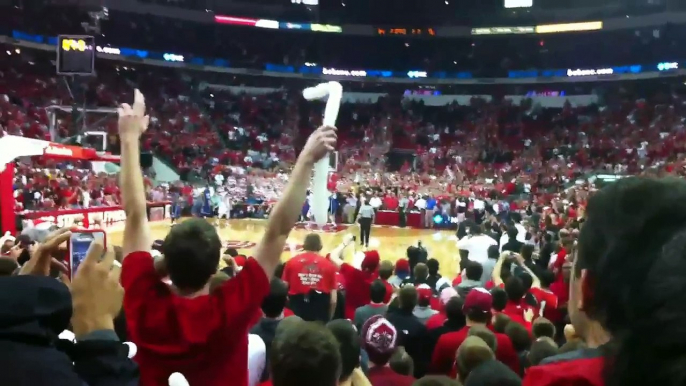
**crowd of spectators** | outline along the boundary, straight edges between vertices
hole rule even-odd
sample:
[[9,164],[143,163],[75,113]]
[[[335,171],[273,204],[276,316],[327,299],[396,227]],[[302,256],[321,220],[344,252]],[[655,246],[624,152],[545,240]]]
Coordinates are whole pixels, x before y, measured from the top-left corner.
[[[322,127],[312,133],[300,153],[253,256],[243,256],[230,249],[224,252],[225,267],[219,270],[222,245],[215,228],[204,219],[191,219],[174,226],[164,240],[152,241],[146,211],[145,186],[139,154],[149,119],[142,94],[136,92],[134,104],[121,109],[118,127],[122,147],[121,200],[127,215],[122,248],[107,249],[97,241],[70,280],[63,272],[61,245],[72,236],[66,228],[38,241],[26,235],[2,238],[9,256],[2,258],[5,276],[0,281],[7,289],[2,313],[7,334],[1,339],[9,384],[94,385],[132,385],[221,384],[262,385],[557,385],[563,384],[622,385],[653,380],[665,385],[678,385],[683,273],[681,231],[686,214],[686,184],[680,179],[627,177],[587,197],[573,197],[583,210],[560,202],[544,220],[538,210],[498,209],[488,200],[482,208],[468,209],[458,231],[461,266],[457,277],[441,276],[437,259],[421,247],[408,247],[407,256],[393,263],[374,249],[349,257],[354,239],[347,235],[336,249],[324,252],[318,234],[310,234],[303,243],[304,252],[283,263],[280,254],[298,217],[314,162],[334,148],[336,137],[334,128]],[[57,340],[57,335],[69,326],[71,341]],[[50,294],[48,303],[41,297],[17,296],[38,292]],[[645,327],[654,332],[652,337],[645,336]]]

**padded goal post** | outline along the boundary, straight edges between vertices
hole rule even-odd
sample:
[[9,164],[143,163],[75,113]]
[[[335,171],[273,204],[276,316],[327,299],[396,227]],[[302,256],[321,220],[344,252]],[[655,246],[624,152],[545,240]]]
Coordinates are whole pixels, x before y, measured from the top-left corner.
[[119,163],[120,157],[108,153],[98,152],[94,149],[65,145],[53,142],[10,135],[0,137],[0,229],[3,234],[8,231],[13,234],[17,231],[16,223],[14,189],[14,181],[15,173],[13,161],[20,157],[26,157],[37,156],[55,159],[91,161],[99,161]]

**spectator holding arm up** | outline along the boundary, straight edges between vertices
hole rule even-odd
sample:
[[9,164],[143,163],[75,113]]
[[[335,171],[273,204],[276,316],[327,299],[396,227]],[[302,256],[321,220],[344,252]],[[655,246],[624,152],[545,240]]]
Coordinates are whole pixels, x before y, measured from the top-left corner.
[[[229,383],[239,386],[248,385],[248,327],[260,310],[260,305],[270,289],[270,283],[289,233],[297,219],[300,206],[303,202],[314,163],[334,147],[336,140],[335,128],[320,127],[310,137],[298,159],[283,195],[273,211],[262,239],[255,251],[254,258],[248,260],[240,273],[210,294],[208,281],[217,272],[221,251],[221,242],[214,227],[202,219],[192,219],[176,225],[167,236],[162,246],[163,256],[154,262],[150,254],[151,239],[147,219],[143,180],[139,159],[141,134],[147,129],[148,122],[143,95],[136,89],[133,107],[123,104],[119,110],[119,131],[122,144],[121,167],[121,181],[123,204],[126,215],[123,246],[125,257],[122,270],[122,284],[125,290],[124,306],[130,338],[139,347],[136,359],[141,367],[141,386],[166,386],[169,377],[174,371],[183,374],[191,385],[215,386]],[[159,279],[168,274],[173,285],[166,285]]]
[[[62,229],[52,234],[35,250],[30,259],[21,269],[18,276],[0,278],[0,319],[2,323],[0,330],[0,360],[5,365],[2,378],[2,385],[101,386],[135,386],[139,384],[137,365],[127,357],[127,348],[118,339],[114,329],[114,317],[118,314],[122,304],[123,290],[119,283],[120,266],[115,262],[113,252],[103,255],[104,247],[98,241],[92,244],[69,287],[49,276],[51,268],[59,265],[53,257],[61,244],[67,242],[72,234],[68,229]],[[55,339],[71,322],[77,343]],[[63,274],[62,281],[68,283],[68,279]]]

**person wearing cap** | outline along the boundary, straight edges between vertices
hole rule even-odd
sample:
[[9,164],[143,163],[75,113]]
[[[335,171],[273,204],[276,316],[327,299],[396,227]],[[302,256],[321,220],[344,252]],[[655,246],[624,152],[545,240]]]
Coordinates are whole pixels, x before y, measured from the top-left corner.
[[359,261],[359,269],[352,265],[344,262],[341,257],[347,246],[354,243],[353,236],[349,234],[345,236],[344,241],[333,251],[329,254],[329,258],[334,265],[338,267],[346,287],[345,315],[346,319],[354,320],[355,312],[357,308],[367,305],[370,301],[370,291],[371,283],[378,278],[378,270],[380,262],[380,254],[375,250],[357,253],[354,259]]
[[398,345],[398,333],[394,325],[381,315],[377,315],[367,320],[364,324],[360,332],[362,344],[362,348],[367,352],[369,359],[369,364],[368,379],[373,386],[410,386],[416,381],[413,377],[396,373],[389,367],[389,362]]
[[389,279],[389,283],[395,287],[395,288],[399,288],[404,280],[410,276],[410,267],[408,259],[401,258],[396,261],[395,266],[394,275]]
[[303,247],[304,252],[293,257],[284,267],[283,280],[289,285],[289,292],[290,306],[294,313],[307,321],[316,321],[327,322],[332,318],[336,305],[337,300],[336,267],[328,260],[319,254],[322,248],[320,235],[312,233],[306,236]]
[[[466,326],[458,331],[445,334],[440,337],[433,351],[430,368],[432,373],[438,374],[451,375],[456,351],[468,335],[469,327],[477,325],[487,327],[492,315],[492,296],[489,291],[481,287],[477,287],[470,291],[464,300],[463,311],[466,318]],[[506,335],[496,333],[497,343],[496,358],[501,361],[509,367],[515,372],[519,371],[520,366],[519,359],[511,341]]]
[[426,284],[422,284],[417,287],[418,298],[418,302],[413,311],[413,315],[421,322],[425,325],[429,318],[438,313],[438,311],[431,309],[431,301],[433,296],[433,292],[430,286]]

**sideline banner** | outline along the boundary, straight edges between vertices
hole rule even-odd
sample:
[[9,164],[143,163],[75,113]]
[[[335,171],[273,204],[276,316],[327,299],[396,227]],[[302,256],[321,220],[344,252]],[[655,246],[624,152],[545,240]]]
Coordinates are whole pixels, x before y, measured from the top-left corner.
[[[115,206],[113,207],[96,207],[85,209],[71,209],[55,211],[40,211],[26,212],[17,214],[25,225],[37,220],[52,223],[60,227],[78,226],[88,228],[99,223],[102,228],[106,228],[123,222],[126,218],[126,214],[121,206]],[[169,217],[171,203],[167,202],[147,203],[147,209],[148,219],[152,221],[158,221],[170,218]]]

